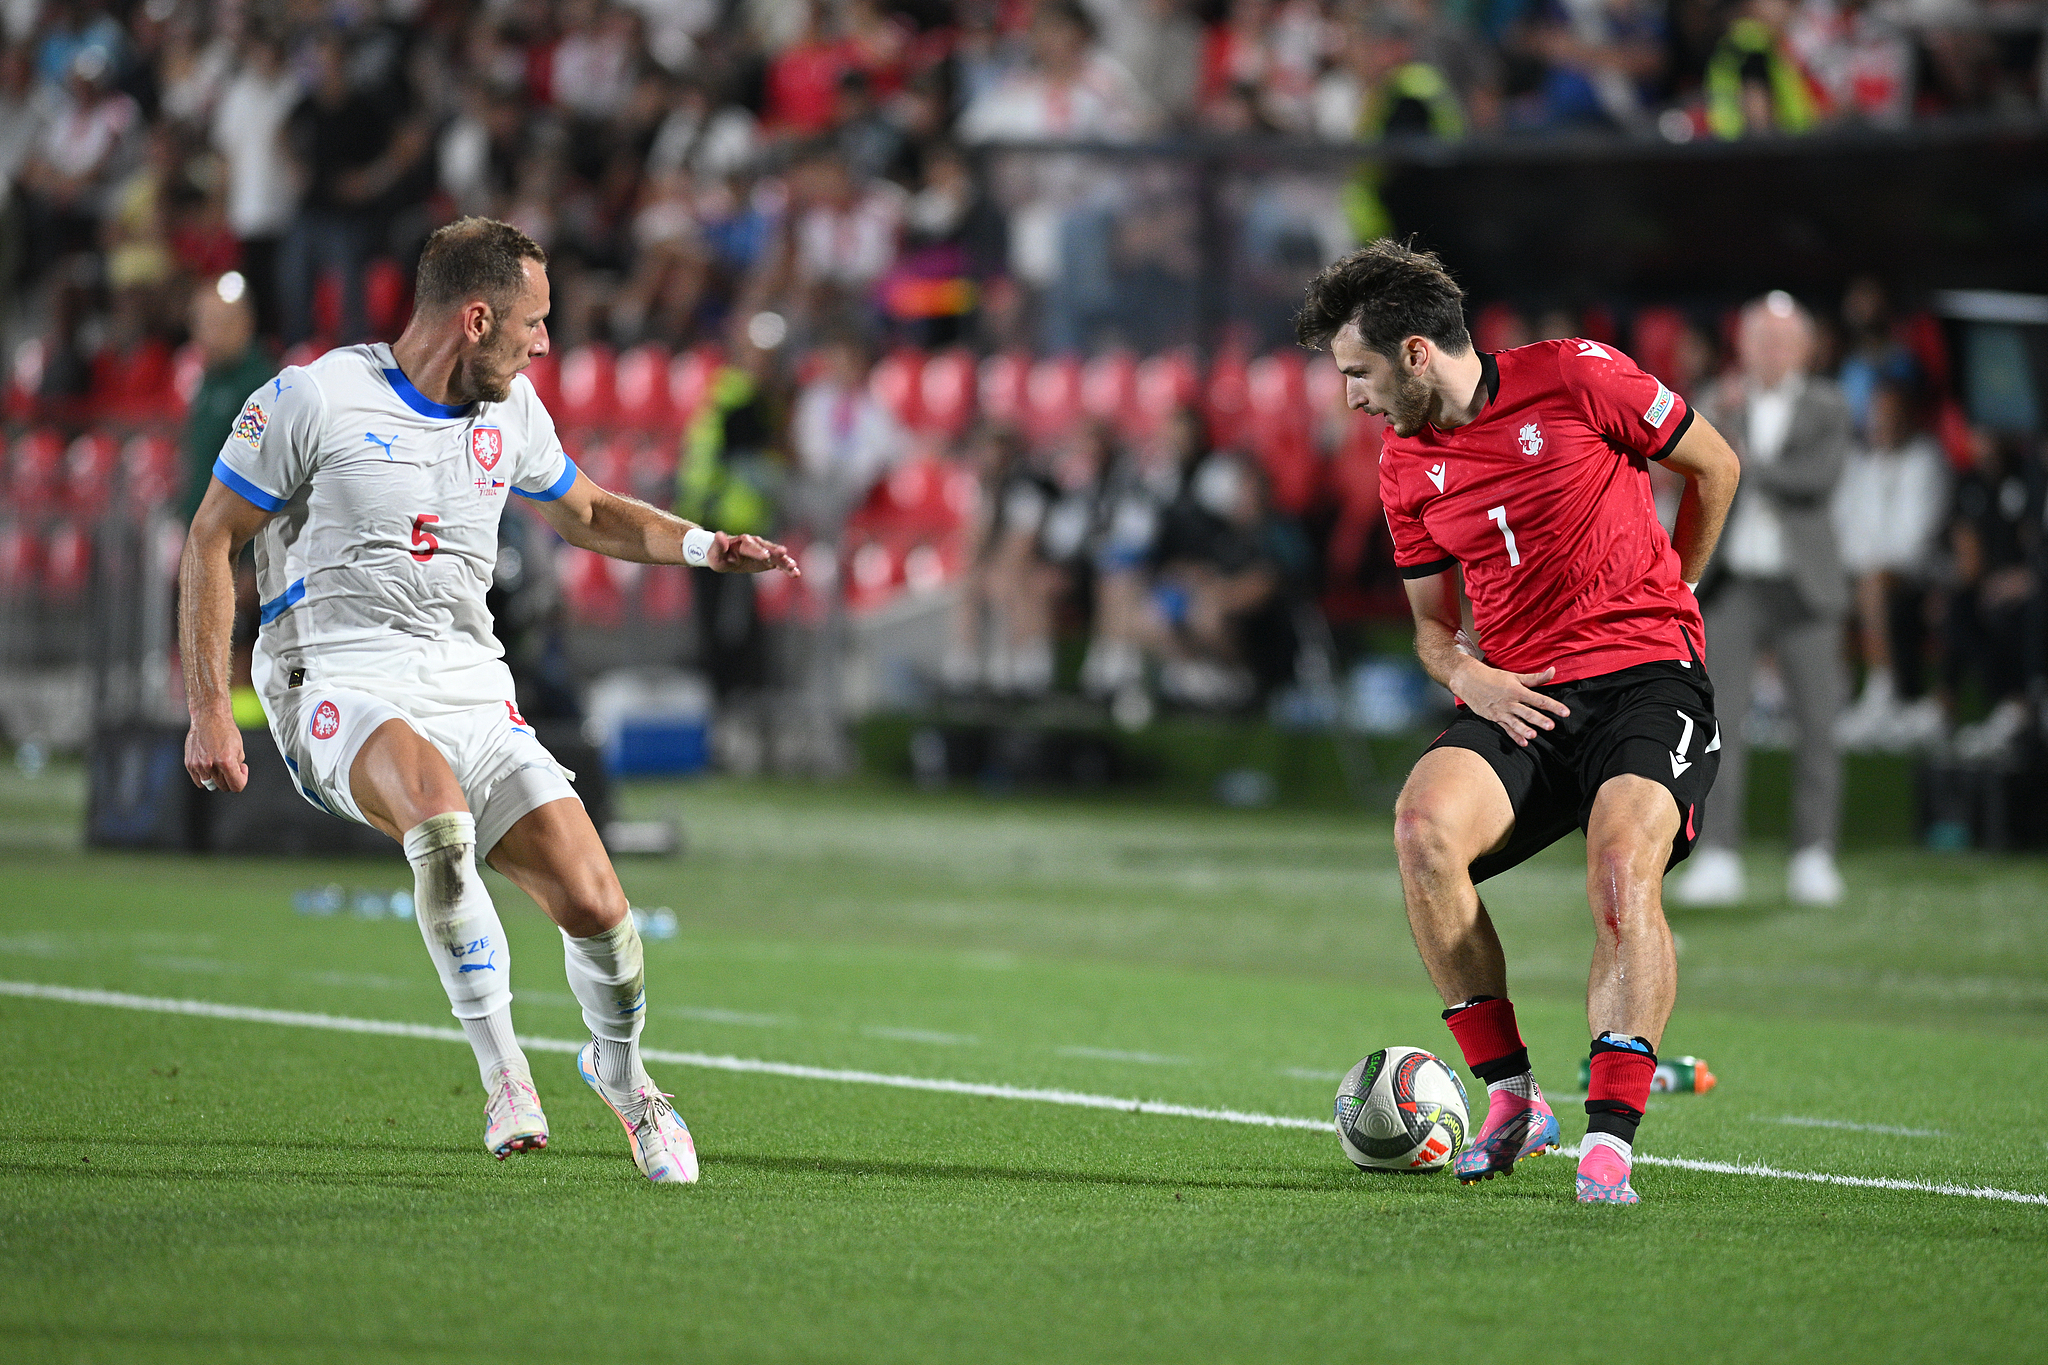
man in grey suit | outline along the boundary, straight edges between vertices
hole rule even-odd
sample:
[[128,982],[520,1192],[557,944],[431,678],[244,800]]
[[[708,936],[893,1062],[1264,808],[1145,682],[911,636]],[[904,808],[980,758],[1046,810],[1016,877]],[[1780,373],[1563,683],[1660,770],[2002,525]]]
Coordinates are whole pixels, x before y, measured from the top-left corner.
[[1851,415],[1841,392],[1831,381],[1811,374],[1816,338],[1812,319],[1788,294],[1776,291],[1744,308],[1738,342],[1739,370],[1701,410],[1741,455],[1742,480],[1721,545],[1699,590],[1721,725],[1721,768],[1697,849],[1675,895],[1682,904],[1737,904],[1747,893],[1741,854],[1749,716],[1758,651],[1774,652],[1794,722],[1793,855],[1788,871],[1788,894],[1799,903],[1834,903],[1844,891],[1835,861],[1843,775],[1833,727],[1846,698],[1841,626],[1849,601],[1849,585],[1838,554],[1829,508],[1852,435]]

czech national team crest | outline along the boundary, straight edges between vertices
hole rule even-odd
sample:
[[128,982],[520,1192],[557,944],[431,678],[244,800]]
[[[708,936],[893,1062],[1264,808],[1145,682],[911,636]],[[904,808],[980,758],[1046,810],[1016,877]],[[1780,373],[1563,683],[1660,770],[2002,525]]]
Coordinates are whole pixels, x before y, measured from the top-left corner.
[[1543,448],[1544,438],[1537,423],[1531,422],[1521,427],[1518,438],[1518,443],[1524,455],[1531,458],[1537,456]]
[[322,700],[316,709],[310,725],[311,734],[317,739],[325,740],[333,737],[339,731],[340,721],[338,709],[331,700]]
[[472,453],[478,464],[487,472],[494,470],[502,455],[502,434],[500,429],[494,426],[480,426],[472,428],[470,435]]

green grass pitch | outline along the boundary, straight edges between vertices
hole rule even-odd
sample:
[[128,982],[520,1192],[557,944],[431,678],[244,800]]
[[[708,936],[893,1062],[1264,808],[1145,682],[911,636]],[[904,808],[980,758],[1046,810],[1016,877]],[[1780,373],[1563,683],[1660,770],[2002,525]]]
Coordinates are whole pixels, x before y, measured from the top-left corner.
[[[1486,1186],[1355,1173],[1326,1133],[672,1065],[656,1066],[697,1135],[705,1176],[696,1188],[652,1188],[632,1169],[616,1125],[557,1052],[533,1055],[555,1134],[549,1150],[498,1164],[481,1152],[481,1094],[459,1044],[0,996],[0,1358],[9,1361],[1230,1361],[1430,1359],[1939,1362],[2040,1360],[2048,1334],[2048,1205],[1657,1166],[1637,1170],[1638,1209],[1576,1207],[1570,1160],[1545,1156]],[[620,864],[635,904],[674,908],[681,932],[649,947],[651,1047],[895,1075],[1067,1090],[1307,1118],[1326,1117],[1336,1077],[1371,1048],[1404,1042],[1456,1057],[1405,933],[1386,819],[712,782],[628,790],[632,810],[684,819],[688,856]],[[2048,865],[1894,852],[1854,854],[1844,906],[1675,914],[1683,993],[1664,1051],[1704,1056],[1723,1080],[1714,1094],[1656,1097],[1641,1136],[1646,1155],[2048,1196]],[[86,854],[75,849],[76,775],[26,779],[0,778],[0,979],[440,1027],[451,1021],[411,924],[294,914],[292,892],[329,881],[381,890],[408,884],[403,861],[319,864]],[[1573,840],[1490,887],[1537,1073],[1554,1094],[1575,1090],[1587,952],[1581,846]],[[578,1039],[556,936],[529,903],[493,877],[513,947],[521,1031]],[[1783,871],[1767,850],[1751,871],[1766,886]],[[1569,1141],[1584,1118],[1560,1101]]]

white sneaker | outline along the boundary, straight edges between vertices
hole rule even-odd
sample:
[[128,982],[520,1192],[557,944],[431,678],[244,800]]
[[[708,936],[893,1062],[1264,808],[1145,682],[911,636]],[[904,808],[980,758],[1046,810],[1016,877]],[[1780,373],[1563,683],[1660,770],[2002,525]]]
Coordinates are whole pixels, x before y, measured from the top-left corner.
[[548,1126],[530,1075],[525,1069],[507,1063],[492,1070],[486,1109],[487,1122],[484,1142],[488,1152],[501,1161],[512,1153],[543,1149],[548,1143]]
[[1893,724],[1889,733],[1878,737],[1880,746],[1897,751],[1904,751],[1929,747],[1939,743],[1946,734],[1946,718],[1938,701],[1929,695],[1901,706],[1893,713]]
[[2025,729],[2028,717],[2024,703],[2015,697],[2000,702],[1982,722],[1960,729],[1955,736],[1955,755],[1965,760],[1984,760],[2004,755]]
[[1746,880],[1741,856],[1731,849],[1703,846],[1696,849],[1688,861],[1687,869],[1675,888],[1674,899],[1682,905],[1697,907],[1731,906],[1740,903],[1746,896]]
[[1831,852],[1825,847],[1815,845],[1799,850],[1789,862],[1787,874],[1788,896],[1796,903],[1816,905],[1832,905],[1841,901],[1845,889]]
[[655,1089],[649,1081],[628,1094],[616,1095],[598,1079],[594,1066],[594,1043],[585,1045],[577,1055],[577,1068],[583,1080],[609,1106],[625,1128],[636,1166],[653,1183],[695,1183],[699,1177],[699,1164],[690,1132],[669,1102],[673,1097]]

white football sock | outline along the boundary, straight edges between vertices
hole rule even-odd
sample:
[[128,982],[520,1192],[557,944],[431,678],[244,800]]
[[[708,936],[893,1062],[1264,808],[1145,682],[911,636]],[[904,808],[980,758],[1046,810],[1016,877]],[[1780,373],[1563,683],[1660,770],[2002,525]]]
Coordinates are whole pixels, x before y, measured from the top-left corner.
[[1488,1083],[1489,1095],[1505,1092],[1531,1103],[1542,1101],[1542,1093],[1531,1070],[1505,1079]]
[[459,1022],[477,1058],[480,1074],[486,1088],[490,1088],[492,1075],[500,1066],[512,1066],[530,1076],[530,1067],[516,1039],[509,1006],[492,1014],[477,1018],[462,1018]]
[[646,1082],[637,1043],[645,1018],[645,975],[642,943],[630,913],[611,929],[587,938],[576,938],[563,931],[566,976],[581,1006],[584,1022],[599,1045],[593,1053],[599,1079],[609,1088],[628,1091]]
[[415,917],[450,1001],[452,1013],[463,1023],[484,1077],[503,1060],[526,1061],[512,1037],[510,1021],[509,945],[505,941],[502,925],[474,864],[475,824],[469,812],[449,812],[426,819],[406,834],[403,847],[415,874]]
[[1589,1132],[1585,1136],[1580,1149],[1581,1158],[1595,1146],[1605,1146],[1619,1155],[1624,1162],[1632,1164],[1632,1143],[1610,1133],[1600,1132]]

